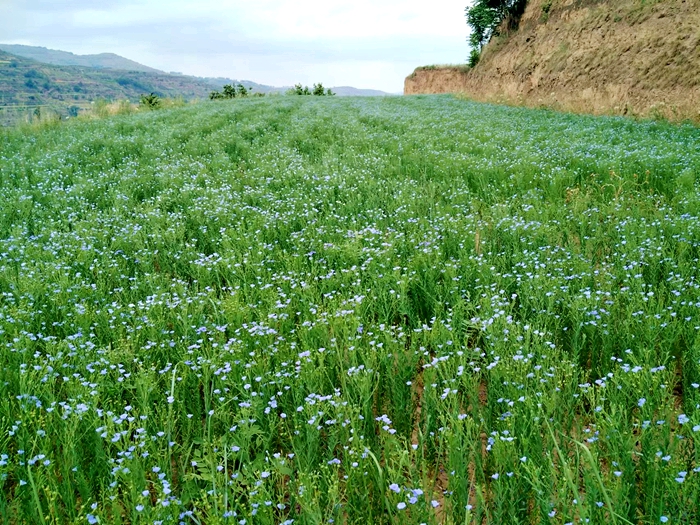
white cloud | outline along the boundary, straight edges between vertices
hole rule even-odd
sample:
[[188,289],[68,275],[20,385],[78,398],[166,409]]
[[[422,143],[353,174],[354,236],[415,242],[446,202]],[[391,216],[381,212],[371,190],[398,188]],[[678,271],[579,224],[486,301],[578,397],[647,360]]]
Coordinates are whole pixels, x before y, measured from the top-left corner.
[[170,0],[88,1],[10,0],[0,25],[0,31],[6,42],[39,45],[80,53],[114,52],[154,67],[200,75],[230,77],[280,85],[321,81],[327,85],[353,85],[396,92],[402,89],[403,79],[416,65],[463,62],[468,53],[466,41],[467,29],[464,19],[466,0],[404,1],[393,0],[332,3],[321,0],[202,0],[198,1]]

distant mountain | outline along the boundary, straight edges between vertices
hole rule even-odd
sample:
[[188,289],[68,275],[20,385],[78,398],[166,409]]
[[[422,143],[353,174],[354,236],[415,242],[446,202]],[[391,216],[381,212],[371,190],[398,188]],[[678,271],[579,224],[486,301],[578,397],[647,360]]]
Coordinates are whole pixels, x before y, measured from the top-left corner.
[[162,97],[182,97],[188,100],[208,98],[213,86],[200,78],[148,72],[73,66],[59,66],[46,64],[0,51],[0,123],[10,123],[18,113],[33,111],[37,106],[47,108],[64,115],[74,114],[99,99],[139,101],[141,94],[153,92]]
[[[251,81],[243,80],[235,80],[228,78],[216,77],[218,78],[206,77],[202,79],[209,82],[215,87],[220,89],[226,84],[234,85],[240,83],[249,88],[253,88],[253,92],[268,93],[284,93],[289,90],[292,86],[276,87],[256,83]],[[389,96],[393,94],[377,90],[369,89],[363,89],[347,86],[330,87],[337,96]]]
[[[225,78],[203,78],[159,71],[114,54],[80,55],[38,47],[0,44],[0,125],[16,120],[17,115],[34,111],[37,107],[50,109],[64,115],[75,114],[100,98],[109,101],[121,100],[138,101],[143,94],[154,93],[162,97],[182,97],[187,100],[207,99],[212,90],[219,90],[226,84],[242,84],[255,93],[285,93],[290,87],[277,87],[260,84],[250,81]],[[339,96],[382,96],[390,94],[380,91],[341,86],[330,88]]]
[[163,72],[112,53],[105,53],[90,55],[77,55],[73,53],[57,50],[48,49],[44,47],[4,44],[0,44],[0,50],[18,56],[35,60],[42,63],[63,66],[80,66],[101,69],[113,69],[131,71],[137,71],[155,73],[163,73]]
[[[225,85],[236,85],[240,83],[249,89],[252,89],[254,93],[285,93],[290,87],[276,87],[267,85],[259,84],[255,82],[247,80],[236,80],[228,78],[218,77],[204,77],[200,79],[217,89],[221,89]],[[201,77],[193,77],[197,79]]]
[[[166,73],[112,53],[104,53],[88,55],[78,55],[71,52],[49,49],[44,47],[6,44],[0,44],[0,50],[17,56],[31,59],[41,63],[59,66],[79,66],[92,68],[143,72],[159,74],[167,74],[178,77],[184,77],[204,82],[216,89],[220,89],[226,84],[236,84],[240,83],[254,92],[263,93],[285,93],[290,87],[278,87],[261,84],[247,80],[237,80],[220,77],[194,77],[175,72]],[[371,89],[360,89],[347,86],[331,87],[338,96],[385,96],[390,94],[385,92]]]
[[332,87],[331,90],[339,96],[391,96],[392,94],[385,92],[377,90],[369,89],[361,89],[348,86],[340,86],[338,87]]

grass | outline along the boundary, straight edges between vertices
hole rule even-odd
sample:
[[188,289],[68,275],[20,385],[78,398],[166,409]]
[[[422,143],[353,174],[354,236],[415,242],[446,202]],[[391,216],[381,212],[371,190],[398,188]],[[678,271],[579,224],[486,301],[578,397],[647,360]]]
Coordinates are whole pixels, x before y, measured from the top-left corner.
[[694,127],[477,104],[448,96],[373,99],[284,97],[205,104],[35,129],[4,130],[0,147],[0,513],[2,523],[88,523],[303,524],[698,523],[700,412],[700,222],[700,131]]

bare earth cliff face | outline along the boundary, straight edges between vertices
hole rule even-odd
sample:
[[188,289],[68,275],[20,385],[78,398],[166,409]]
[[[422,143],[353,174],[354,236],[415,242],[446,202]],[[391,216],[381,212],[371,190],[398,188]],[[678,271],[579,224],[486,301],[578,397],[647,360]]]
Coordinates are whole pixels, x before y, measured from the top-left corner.
[[700,0],[530,0],[517,31],[494,38],[484,49],[480,63],[472,70],[455,67],[419,68],[405,80],[405,94],[460,93],[477,100],[552,107],[556,109],[599,114],[626,114],[644,116],[660,116],[676,120],[690,119],[700,121]]

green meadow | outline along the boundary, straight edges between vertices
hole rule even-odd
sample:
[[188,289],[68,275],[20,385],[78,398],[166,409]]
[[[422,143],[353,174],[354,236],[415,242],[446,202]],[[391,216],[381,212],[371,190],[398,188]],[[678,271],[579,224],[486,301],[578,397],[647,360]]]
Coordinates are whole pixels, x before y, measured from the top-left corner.
[[446,96],[358,98],[277,97],[209,103],[90,121],[0,130],[0,523],[15,524],[461,524],[697,524],[700,513],[700,128],[656,122],[582,116],[474,103]]

